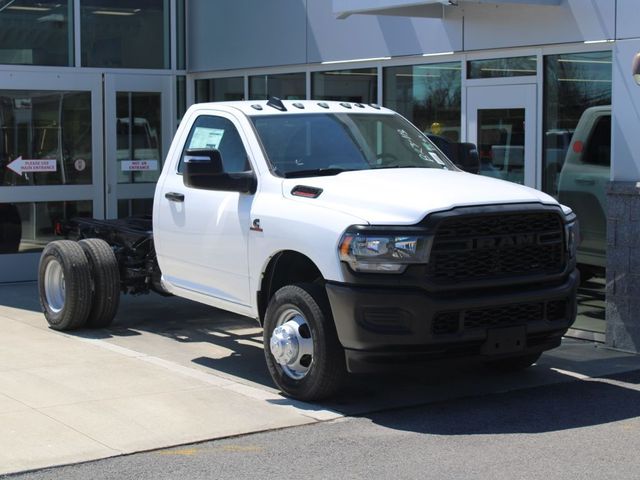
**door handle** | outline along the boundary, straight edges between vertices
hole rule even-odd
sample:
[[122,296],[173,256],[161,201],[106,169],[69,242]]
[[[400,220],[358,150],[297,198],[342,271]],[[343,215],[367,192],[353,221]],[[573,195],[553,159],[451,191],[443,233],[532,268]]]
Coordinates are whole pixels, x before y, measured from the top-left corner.
[[595,184],[595,180],[594,179],[586,178],[576,178],[575,181],[575,183],[585,185],[593,185]]
[[167,192],[164,197],[171,201],[178,202],[184,202],[184,194],[173,192]]

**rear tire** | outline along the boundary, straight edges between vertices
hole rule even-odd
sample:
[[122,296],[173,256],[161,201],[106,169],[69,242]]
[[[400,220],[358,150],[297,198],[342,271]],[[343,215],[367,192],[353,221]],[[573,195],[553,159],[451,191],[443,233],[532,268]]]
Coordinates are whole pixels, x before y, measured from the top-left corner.
[[[339,389],[346,375],[345,358],[343,349],[339,343],[324,286],[312,284],[298,284],[281,287],[270,300],[265,316],[264,327],[264,349],[267,366],[274,381],[284,394],[295,399],[306,401],[318,400],[331,396]],[[289,338],[286,332],[274,335],[274,330],[284,325],[288,327]],[[290,343],[285,342],[287,338],[291,339]]]
[[530,354],[520,356],[485,362],[485,366],[495,371],[508,373],[513,372],[517,372],[528,368],[538,361],[543,352],[538,353]]
[[49,243],[44,249],[40,258],[38,279],[39,297],[40,303],[45,316],[51,328],[62,331],[80,328],[84,326],[91,308],[91,279],[89,263],[81,247],[76,242],[68,240],[60,240]]
[[89,328],[106,328],[111,324],[118,310],[120,297],[120,278],[118,262],[112,249],[106,241],[95,238],[82,240],[78,242],[85,254],[90,266],[92,280],[92,306],[85,325]]

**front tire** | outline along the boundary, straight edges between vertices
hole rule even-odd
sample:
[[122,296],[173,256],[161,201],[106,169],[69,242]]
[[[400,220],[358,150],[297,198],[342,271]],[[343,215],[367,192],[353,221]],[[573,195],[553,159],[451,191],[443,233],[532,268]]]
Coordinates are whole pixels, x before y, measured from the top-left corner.
[[298,284],[283,287],[276,292],[270,301],[265,315],[264,328],[264,349],[267,366],[274,381],[285,395],[302,401],[314,401],[329,397],[339,389],[346,374],[344,352],[338,340],[325,290],[322,286],[313,284]]
[[39,265],[38,285],[40,303],[44,314],[51,328],[62,331],[80,328],[84,326],[91,308],[92,300],[90,267],[87,259],[82,249],[76,242],[68,240],[60,240],[49,243],[42,252]]

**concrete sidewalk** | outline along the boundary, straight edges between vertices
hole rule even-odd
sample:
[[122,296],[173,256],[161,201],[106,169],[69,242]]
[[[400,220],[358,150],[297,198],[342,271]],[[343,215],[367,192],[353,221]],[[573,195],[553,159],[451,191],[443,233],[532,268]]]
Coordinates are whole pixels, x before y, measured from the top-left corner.
[[311,405],[284,399],[273,387],[264,365],[260,330],[252,320],[174,297],[124,297],[118,317],[110,329],[63,334],[49,329],[38,307],[36,284],[0,285],[0,474],[88,460],[245,433],[304,424],[383,409],[423,404],[442,400],[528,388],[640,369],[640,357],[604,349],[591,343],[568,340],[559,349],[545,354],[536,366],[518,375],[497,375],[478,368],[430,371],[416,376],[354,377],[345,393],[329,404]]
[[[287,400],[273,392],[241,384],[222,376],[207,373],[99,340],[64,334],[48,329],[43,315],[35,310],[37,306],[35,284],[0,286],[0,474],[94,459],[177,444],[308,423],[339,415]],[[134,300],[152,301],[154,297]],[[180,311],[171,314],[183,316]]]

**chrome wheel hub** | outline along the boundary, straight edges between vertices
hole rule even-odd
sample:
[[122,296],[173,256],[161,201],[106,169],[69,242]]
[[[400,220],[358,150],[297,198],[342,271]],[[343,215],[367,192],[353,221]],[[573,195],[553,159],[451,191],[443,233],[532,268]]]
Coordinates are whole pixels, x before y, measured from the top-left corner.
[[271,353],[286,375],[294,379],[298,380],[304,377],[309,371],[313,358],[313,343],[310,332],[309,326],[301,312],[296,309],[288,309],[281,314],[272,333],[269,344]]
[[64,274],[61,264],[56,259],[52,259],[47,265],[44,276],[44,285],[46,301],[50,310],[56,313],[61,311],[64,305],[66,295]]

